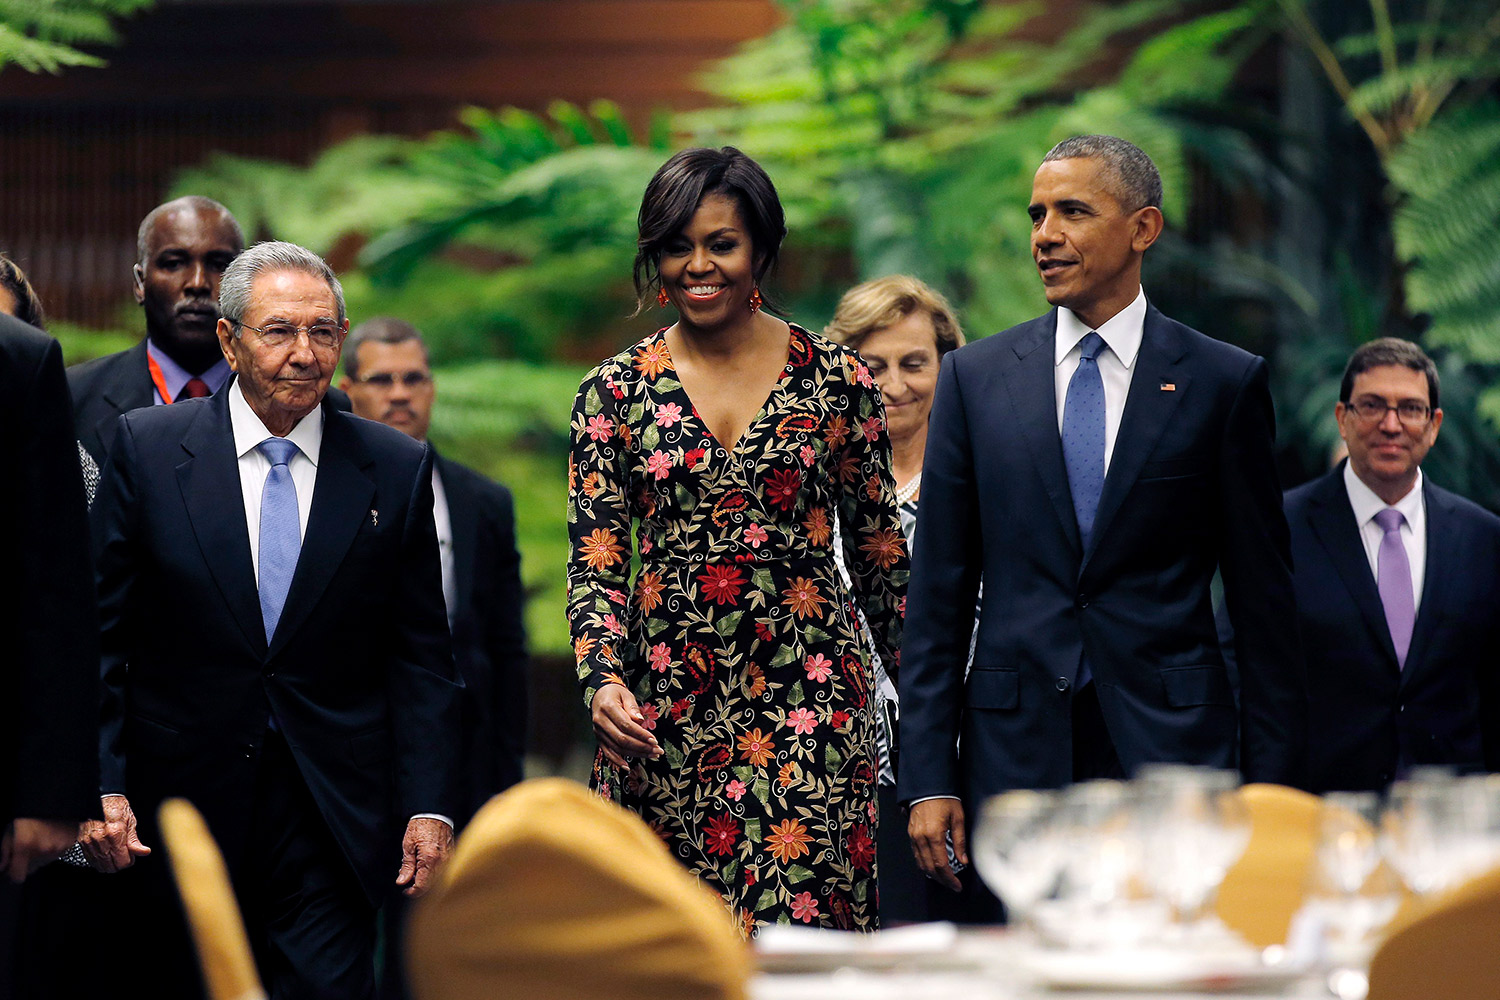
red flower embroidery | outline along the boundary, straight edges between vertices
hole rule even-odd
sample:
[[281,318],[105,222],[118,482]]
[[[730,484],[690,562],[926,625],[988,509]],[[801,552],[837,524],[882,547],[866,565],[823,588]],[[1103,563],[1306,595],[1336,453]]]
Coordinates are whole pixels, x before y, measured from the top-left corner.
[[732,854],[740,833],[740,827],[730,814],[726,813],[721,816],[709,819],[704,828],[704,847],[709,854],[726,856]]
[[730,604],[737,600],[746,581],[741,570],[733,566],[710,563],[698,577],[700,596],[719,605]]
[[783,510],[791,510],[795,506],[796,498],[802,483],[802,475],[799,469],[772,471],[767,477],[765,493],[770,502]]

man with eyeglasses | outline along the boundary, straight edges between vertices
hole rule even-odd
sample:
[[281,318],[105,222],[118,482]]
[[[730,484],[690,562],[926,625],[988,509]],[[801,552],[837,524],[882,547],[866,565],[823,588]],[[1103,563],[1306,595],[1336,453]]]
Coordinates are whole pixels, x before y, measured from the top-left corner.
[[[516,538],[513,496],[506,487],[435,451],[433,471],[434,516],[441,554],[443,587],[457,666],[465,685],[462,731],[462,765],[466,773],[465,800],[461,824],[491,797],[522,780],[527,728],[527,657],[523,622],[524,596]],[[356,415],[384,423],[421,442],[427,439],[436,392],[426,343],[420,331],[410,323],[389,316],[364,321],[351,331],[344,345],[342,388],[348,393]],[[402,996],[401,947],[388,947],[382,997]],[[398,897],[385,911],[387,941],[400,941],[405,902]]]
[[92,513],[100,592],[103,695],[100,747],[104,823],[85,823],[79,839],[92,866],[106,873],[136,867],[142,876],[127,908],[94,915],[138,937],[129,961],[110,975],[172,997],[198,995],[194,962],[167,874],[155,821],[161,800],[180,795],[198,806],[226,859],[269,996],[368,999],[375,995],[375,914],[393,884],[420,896],[454,843],[454,822],[464,809],[457,737],[461,705],[442,600],[439,556],[432,516],[431,449],[402,434],[336,410],[325,398],[348,329],[341,285],[323,260],[292,243],[262,243],[240,254],[223,274],[216,338],[235,378],[211,398],[134,411],[121,417]]
[[1468,771],[1500,768],[1500,730],[1494,658],[1500,643],[1500,518],[1428,481],[1419,468],[1443,425],[1435,363],[1414,343],[1384,337],[1360,346],[1348,361],[1334,414],[1349,457],[1331,472],[1286,494],[1285,509],[1292,535],[1295,589],[1310,692],[1309,768],[1312,790],[1382,790],[1414,765],[1445,765]]

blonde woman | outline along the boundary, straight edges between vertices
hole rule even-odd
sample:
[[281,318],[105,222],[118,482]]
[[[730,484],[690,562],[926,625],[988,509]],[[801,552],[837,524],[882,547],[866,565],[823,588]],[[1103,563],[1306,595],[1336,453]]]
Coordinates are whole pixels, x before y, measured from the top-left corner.
[[[845,293],[824,335],[859,352],[882,394],[893,455],[892,468],[897,488],[898,513],[909,548],[915,530],[928,421],[942,356],[964,344],[964,336],[953,309],[943,296],[919,279],[904,275],[893,275],[866,282]],[[920,921],[938,917],[929,907],[927,885],[913,859],[897,802],[894,771],[896,690],[877,660],[877,681],[884,705],[880,735],[881,765],[878,794],[881,817],[877,848],[880,877],[880,908],[882,921]]]

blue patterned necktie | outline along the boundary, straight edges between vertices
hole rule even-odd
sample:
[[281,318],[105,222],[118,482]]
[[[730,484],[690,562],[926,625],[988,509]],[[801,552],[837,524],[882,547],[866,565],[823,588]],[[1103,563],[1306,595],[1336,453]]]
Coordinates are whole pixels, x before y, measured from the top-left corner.
[[262,492],[259,528],[259,595],[267,644],[271,641],[282,613],[298,558],[301,544],[297,495],[288,464],[299,448],[287,439],[271,437],[256,446],[272,464]]
[[1062,444],[1067,474],[1082,544],[1087,551],[1105,478],[1106,413],[1103,386],[1096,358],[1107,346],[1097,332],[1090,332],[1080,341],[1081,355],[1078,366],[1068,385],[1062,423]]

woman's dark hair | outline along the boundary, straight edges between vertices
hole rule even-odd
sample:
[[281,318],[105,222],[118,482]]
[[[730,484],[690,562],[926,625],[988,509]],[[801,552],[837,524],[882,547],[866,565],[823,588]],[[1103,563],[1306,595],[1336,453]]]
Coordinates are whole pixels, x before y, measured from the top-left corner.
[[44,316],[42,306],[24,271],[7,256],[0,253],[0,286],[9,291],[16,303],[14,316],[19,320],[39,329],[44,329]]
[[[638,315],[660,286],[659,263],[664,247],[687,227],[704,197],[717,193],[734,198],[749,234],[755,261],[754,276],[758,283],[773,270],[786,231],[784,213],[772,181],[760,165],[733,146],[720,149],[692,148],[680,151],[663,164],[647,185],[638,217],[638,248],[633,270]],[[765,307],[775,310],[769,295],[762,289]]]

